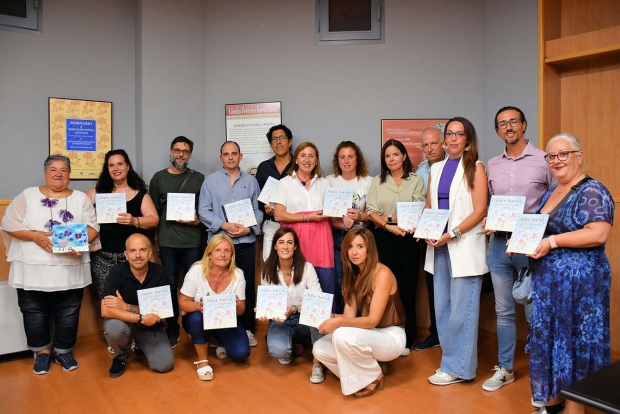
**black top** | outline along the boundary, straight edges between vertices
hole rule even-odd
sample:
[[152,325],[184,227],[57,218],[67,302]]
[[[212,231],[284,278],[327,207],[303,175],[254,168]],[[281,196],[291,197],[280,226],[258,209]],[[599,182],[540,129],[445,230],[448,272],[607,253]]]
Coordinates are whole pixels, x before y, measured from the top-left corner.
[[[135,233],[145,234],[145,231],[132,225],[124,225],[116,223],[102,223],[100,226],[100,238],[103,251],[117,253],[122,253],[125,249],[125,242],[128,237]],[[130,200],[126,202],[127,213],[131,214],[134,217],[143,217],[141,210],[141,205],[144,197],[147,192],[143,188]]]
[[[293,154],[291,154],[290,160],[284,169],[282,173],[279,173],[275,163],[275,155],[269,159],[261,162],[257,168],[256,177],[261,191],[270,176],[278,180],[279,180],[287,176],[290,168],[293,162]],[[258,204],[260,210],[264,212],[264,203],[259,201]],[[273,216],[270,216],[264,213],[264,219],[274,220]]]

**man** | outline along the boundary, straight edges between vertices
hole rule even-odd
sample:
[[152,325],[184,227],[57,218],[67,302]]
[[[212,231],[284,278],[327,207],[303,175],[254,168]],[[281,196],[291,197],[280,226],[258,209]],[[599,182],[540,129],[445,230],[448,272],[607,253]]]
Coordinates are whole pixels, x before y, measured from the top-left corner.
[[[292,156],[291,152],[293,137],[292,132],[284,125],[279,124],[270,128],[266,135],[274,154],[271,158],[260,163],[257,169],[256,178],[260,188],[262,190],[269,177],[279,180],[287,175],[292,163]],[[264,221],[262,226],[263,240],[263,260],[266,260],[271,250],[273,235],[281,225],[274,219],[274,210],[268,205],[259,202],[259,207],[264,214]]]
[[183,274],[188,272],[192,264],[201,259],[201,235],[200,222],[196,214],[193,221],[168,221],[166,217],[167,193],[192,193],[196,195],[196,209],[201,185],[204,180],[204,175],[187,167],[193,151],[193,141],[183,136],[178,136],[172,142],[170,148],[170,158],[171,166],[156,173],[150,181],[149,192],[158,211],[160,217],[157,235],[157,240],[161,262],[168,272],[174,313],[173,317],[167,319],[169,344],[174,348],[180,339],[179,334],[180,327],[178,321],[178,273],[180,268]]
[[[426,159],[419,164],[416,172],[424,181],[425,189],[428,189],[428,179],[431,167],[434,163],[444,160],[445,154],[443,147],[444,138],[443,132],[436,128],[432,127],[428,127],[422,131],[421,138],[422,149],[425,155]],[[429,336],[414,346],[414,350],[421,351],[432,349],[440,345],[437,331],[434,304],[434,290],[433,275],[425,271],[428,294],[429,309],[430,317]],[[424,253],[426,247],[425,243],[421,244]]]
[[[489,160],[487,171],[490,195],[526,196],[524,213],[534,213],[545,192],[556,183],[544,158],[545,152],[537,148],[524,137],[527,125],[524,113],[516,107],[508,106],[500,109],[495,116],[495,131],[506,144],[504,153]],[[513,362],[516,345],[516,303],[512,295],[512,287],[515,279],[521,269],[528,266],[528,258],[523,255],[507,256],[506,251],[506,243],[512,234],[506,232],[485,230],[486,235],[491,235],[487,262],[491,275],[495,296],[495,308],[497,316],[498,356],[499,364],[494,368],[495,374],[483,384],[483,390],[495,391],[503,386],[514,382]],[[526,316],[529,320],[530,307],[526,305]],[[483,220],[483,228],[487,221]]]
[[243,270],[246,283],[246,307],[241,319],[248,336],[250,346],[256,346],[257,342],[252,332],[254,328],[255,276],[256,236],[261,232],[258,224],[248,228],[241,224],[228,222],[224,210],[224,205],[249,198],[251,202],[257,223],[261,223],[264,214],[259,210],[257,198],[260,192],[256,179],[239,168],[243,155],[238,144],[233,141],[227,141],[220,148],[220,159],[223,165],[222,169],[210,175],[205,179],[201,189],[198,211],[200,219],[207,229],[209,240],[214,234],[225,233],[232,238],[235,246],[236,266]]
[[159,372],[167,372],[173,368],[174,359],[173,352],[166,335],[165,329],[160,317],[153,313],[141,313],[138,304],[138,291],[146,289],[168,285],[168,274],[164,267],[150,261],[152,251],[150,243],[147,237],[141,234],[133,234],[126,241],[125,257],[127,261],[116,265],[109,273],[103,292],[104,298],[101,302],[101,313],[104,318],[104,332],[109,345],[114,351],[114,358],[109,373],[110,377],[117,378],[123,374],[126,367],[131,339],[135,340],[137,346],[145,355],[152,370]]

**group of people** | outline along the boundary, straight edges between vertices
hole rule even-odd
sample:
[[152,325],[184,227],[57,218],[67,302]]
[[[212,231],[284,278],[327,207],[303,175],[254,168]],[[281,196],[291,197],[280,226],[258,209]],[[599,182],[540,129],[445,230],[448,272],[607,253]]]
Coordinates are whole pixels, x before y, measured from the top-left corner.
[[[2,229],[11,266],[9,281],[17,290],[29,347],[35,354],[35,374],[49,373],[52,358],[69,371],[79,366],[72,356],[83,289],[91,282],[91,271],[100,300],[106,339],[114,356],[109,376],[123,375],[132,345],[146,356],[153,371],[166,372],[172,368],[180,330],[179,317],[197,352],[197,376],[202,380],[213,380],[213,371],[207,359],[210,345],[218,357],[244,362],[257,342],[254,336],[256,237],[263,233],[261,284],[288,286],[288,307],[284,318],[268,320],[267,346],[269,354],[285,365],[303,352],[303,336],[311,337],[314,358],[310,382],[322,383],[325,367],[339,377],[343,394],[366,398],[383,387],[386,361],[441,345],[441,363],[428,382],[438,386],[471,380],[476,377],[478,324],[482,275],[491,271],[497,318],[498,362],[482,389],[493,392],[514,381],[513,365],[516,346],[516,304],[511,289],[517,274],[529,266],[532,271],[532,303],[525,308],[530,327],[528,342],[533,409],[554,413],[564,410],[561,389],[610,363],[609,306],[611,272],[604,248],[613,224],[614,201],[606,187],[586,175],[585,156],[578,138],[566,133],[551,138],[544,152],[525,139],[527,124],[523,111],[513,106],[498,110],[494,122],[496,132],[505,143],[505,151],[489,161],[487,169],[478,158],[478,138],[472,122],[459,116],[448,120],[443,130],[428,127],[421,134],[424,161],[415,167],[401,141],[388,140],[381,149],[381,174],[371,178],[362,150],[352,141],[339,142],[332,159],[333,173],[324,178],[317,147],[311,142],[300,143],[293,152],[293,133],[284,125],[273,126],[266,135],[275,156],[259,164],[255,178],[239,168],[243,155],[238,144],[229,140],[220,147],[221,169],[207,177],[187,167],[193,151],[193,142],[184,136],[173,139],[170,149],[171,166],[154,174],[148,189],[123,150],[108,151],[99,180],[86,194],[69,189],[70,160],[54,154],[44,162],[45,185],[27,189],[14,199],[3,218]],[[526,196],[525,213],[551,214],[545,236],[533,255],[506,254],[506,245],[512,234],[485,229],[487,206],[491,195]],[[448,223],[440,239],[419,241],[398,225],[396,202],[424,200],[427,208],[450,210]],[[92,253],[51,254],[50,229],[61,221],[87,223]],[[235,294],[238,327],[204,331],[202,323],[203,296]],[[317,328],[299,324],[303,289],[334,293],[333,314]],[[153,314],[142,314],[138,306],[137,290],[169,284],[175,316],[164,321]],[[423,256],[428,289],[431,323],[428,336],[418,343],[415,304],[418,269]],[[112,224],[97,224],[94,208],[97,193],[125,193],[128,210]],[[191,221],[166,220],[167,193],[195,193],[196,214]],[[343,217],[329,217],[322,212],[325,187],[353,189],[352,206]],[[258,224],[249,228],[227,221],[223,205],[249,197]],[[258,201],[258,196],[270,176],[280,181],[268,205]],[[150,261],[153,248],[144,231],[153,229],[162,266]],[[208,246],[201,255],[201,223],[206,227]],[[583,413],[583,407],[567,401],[566,412]],[[49,323],[51,315],[56,325],[52,339]],[[186,276],[177,294],[180,273]]]

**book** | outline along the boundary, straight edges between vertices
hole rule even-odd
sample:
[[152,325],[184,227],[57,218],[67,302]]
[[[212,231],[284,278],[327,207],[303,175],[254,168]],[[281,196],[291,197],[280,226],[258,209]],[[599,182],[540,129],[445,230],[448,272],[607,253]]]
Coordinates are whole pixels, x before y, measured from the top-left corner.
[[436,240],[438,240],[444,232],[449,218],[449,210],[439,209],[425,209],[419,221],[418,226],[414,234],[414,238]]
[[287,309],[288,288],[287,286],[273,285],[264,286],[260,285],[258,288],[256,304],[256,319],[264,317],[270,319],[277,318],[282,319],[286,319],[285,313]]
[[52,253],[65,253],[73,250],[83,252],[89,252],[89,247],[87,225],[82,223],[78,224],[54,225],[52,229],[52,235],[51,235],[53,246]]
[[242,200],[227,204],[223,206],[227,220],[226,221],[230,223],[236,223],[241,224],[245,227],[250,227],[256,225],[257,223],[252,204],[250,199],[248,198]]
[[236,304],[236,297],[232,294],[221,294],[219,295],[211,295],[203,297],[203,326],[205,330],[216,329],[229,328],[237,326]]
[[175,221],[179,220],[188,221],[193,221],[195,217],[195,193],[167,193],[166,214],[166,220],[170,220]]
[[326,187],[324,191],[323,208],[323,214],[332,217],[342,217],[347,214],[347,210],[353,206],[353,200],[354,190],[348,188]]
[[161,318],[168,318],[174,316],[170,288],[170,286],[166,285],[152,288],[139,290],[137,291],[139,308],[141,314],[145,314],[152,313],[156,314]]
[[544,235],[548,223],[549,215],[547,214],[520,214],[518,217],[508,245],[507,252],[529,254],[533,254],[536,248],[540,243]]
[[424,209],[425,204],[424,200],[419,202],[397,202],[396,205],[397,223],[399,227],[405,230],[411,230],[417,228]]
[[330,318],[332,310],[333,294],[309,290],[305,288],[302,298],[302,305],[299,322],[301,324],[317,328],[324,321]]
[[277,187],[279,180],[276,179],[270,176],[267,180],[260,193],[257,200],[265,204],[269,204],[270,200]]
[[126,197],[125,193],[104,193],[95,195],[96,205],[95,204],[96,210],[97,223],[101,224],[106,223],[115,223],[120,213],[126,213]]
[[512,232],[514,229],[518,215],[523,213],[526,200],[526,196],[500,196],[492,195],[489,206],[485,229],[490,230]]

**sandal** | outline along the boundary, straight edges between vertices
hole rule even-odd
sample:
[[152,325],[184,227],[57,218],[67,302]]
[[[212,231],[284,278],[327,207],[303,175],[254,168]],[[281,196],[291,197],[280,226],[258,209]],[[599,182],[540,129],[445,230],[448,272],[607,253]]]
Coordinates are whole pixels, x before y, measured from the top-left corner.
[[[378,378],[366,387],[354,393],[354,397],[357,398],[361,398],[368,397],[374,395],[375,391],[384,389],[383,388],[384,381],[385,375],[381,374],[380,378]],[[376,386],[373,388],[368,388],[372,385],[374,384]]]
[[[197,368],[197,375],[200,380],[205,381],[210,381],[214,379],[213,371],[212,367],[209,365],[205,365],[207,366]],[[200,360],[193,363],[196,365],[203,363],[207,363],[208,364],[209,360]]]
[[221,346],[217,346],[216,349],[216,354],[217,358],[222,359],[226,359],[227,357],[227,355],[225,347]]

